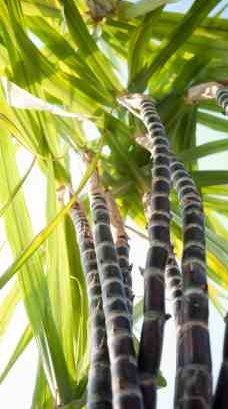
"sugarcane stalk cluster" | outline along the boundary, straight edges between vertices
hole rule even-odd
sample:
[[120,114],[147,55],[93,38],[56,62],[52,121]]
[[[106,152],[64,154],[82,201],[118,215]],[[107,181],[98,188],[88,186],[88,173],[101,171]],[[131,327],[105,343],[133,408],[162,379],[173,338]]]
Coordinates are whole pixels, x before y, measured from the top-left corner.
[[[162,353],[165,321],[169,318],[165,308],[165,286],[171,293],[176,327],[177,349],[176,374],[174,404],[174,409],[215,409],[228,407],[228,373],[227,369],[228,333],[226,319],[226,329],[223,361],[216,393],[212,397],[212,370],[208,321],[208,298],[204,214],[201,197],[192,178],[183,165],[172,152],[167,135],[156,108],[155,100],[140,94],[133,94],[118,98],[119,102],[126,108],[141,119],[145,126],[147,133],[136,140],[152,154],[151,189],[144,196],[144,203],[148,227],[149,248],[146,256],[146,264],[143,270],[144,286],[144,305],[143,320],[138,355],[134,350],[132,317],[133,313],[133,300],[131,270],[128,238],[120,212],[111,194],[103,189],[97,168],[92,176],[89,185],[89,197],[93,226],[93,233],[80,203],[76,202],[71,211],[77,234],[82,260],[87,282],[90,311],[90,322],[92,338],[87,393],[87,409],[155,409],[157,405],[157,381]],[[180,265],[176,260],[174,248],[171,241],[170,228],[171,215],[170,206],[170,189],[176,190],[182,219],[183,250]],[[226,96],[220,87],[216,95],[219,104],[226,110]],[[89,162],[91,156],[87,154],[85,161]]]

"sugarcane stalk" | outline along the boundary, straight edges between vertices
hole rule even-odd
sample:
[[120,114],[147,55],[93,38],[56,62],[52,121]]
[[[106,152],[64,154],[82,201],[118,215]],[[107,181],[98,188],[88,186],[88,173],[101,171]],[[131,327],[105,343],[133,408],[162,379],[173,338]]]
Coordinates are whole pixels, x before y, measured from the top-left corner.
[[110,219],[107,205],[104,193],[101,187],[97,171],[92,176],[90,180],[89,195],[94,225],[94,229],[95,247],[102,289],[102,295],[106,326],[107,330],[107,336],[111,368],[113,404],[114,409],[143,409],[143,404],[142,397],[139,385],[137,366],[131,329],[131,324],[128,311],[125,291],[116,251],[112,236],[110,225]]
[[189,89],[185,98],[186,102],[190,104],[197,103],[200,101],[211,99],[215,100],[218,106],[222,107],[225,115],[228,115],[228,95],[227,80],[226,80],[218,82],[214,81],[200,84],[193,86]]
[[223,108],[225,116],[226,115],[228,115],[228,88],[223,87],[218,89],[216,93],[216,100],[217,104]]
[[[180,305],[176,304],[177,342],[177,368],[175,402],[175,409],[202,409],[211,407],[212,385],[211,360],[210,344],[208,328],[208,300],[206,268],[204,217],[202,202],[194,182],[191,177],[185,169],[182,163],[177,161],[175,155],[170,153],[171,168],[171,180],[177,192],[182,209],[183,229],[183,251],[181,267],[182,279],[182,297],[180,301]],[[147,136],[139,136],[135,139],[150,152],[152,148],[151,143]]]
[[125,292],[127,299],[127,305],[129,313],[130,318],[132,321],[133,307],[133,299],[132,282],[132,278],[131,274],[132,266],[129,261],[129,238],[126,232],[123,220],[117,205],[110,191],[107,191],[105,194],[109,211],[111,223],[114,229],[114,234],[116,250],[120,268],[123,278]]
[[212,409],[226,409],[228,404],[228,315],[226,315],[225,320],[225,334],[224,338],[223,355],[223,360],[220,371],[218,379],[218,381],[215,394],[213,401]]
[[160,364],[163,343],[164,325],[167,318],[165,311],[164,280],[165,268],[167,263],[170,245],[170,205],[169,201],[170,185],[170,169],[169,144],[164,127],[161,122],[154,103],[150,98],[139,94],[132,94],[118,99],[124,106],[131,110],[137,109],[139,116],[148,130],[148,138],[152,147],[153,164],[152,165],[152,182],[150,195],[149,224],[148,222],[149,246],[144,273],[144,311],[143,324],[140,342],[138,364],[140,375],[141,386],[144,399],[144,407],[147,409],[154,409],[156,406],[156,398],[157,394],[156,381]]
[[173,304],[174,315],[176,324],[177,325],[179,324],[181,316],[181,312],[182,290],[182,278],[180,270],[176,260],[175,253],[174,255],[173,249],[170,249],[168,260],[166,267],[165,276],[165,280],[167,284],[167,286],[171,294],[171,297]]
[[87,395],[87,409],[112,409],[111,378],[109,356],[107,342],[106,329],[101,290],[100,280],[98,270],[93,238],[91,230],[84,210],[81,204],[77,200],[71,209],[71,216],[76,230],[83,268],[85,273],[87,284],[89,304],[90,315],[91,337],[92,341],[91,345],[90,364],[88,376]]
[[[182,276],[178,265],[176,259],[172,245],[170,245],[169,255],[165,271],[165,281],[171,294],[173,305],[175,321],[177,328],[181,321],[181,311],[182,311],[181,307],[183,290],[182,291],[183,284],[182,280]],[[147,136],[141,135],[137,135],[135,138],[138,143],[147,150],[152,153],[153,151],[153,145],[151,141]],[[146,192],[143,197],[144,209],[148,219],[150,216],[150,193]],[[175,383],[178,389],[178,381],[177,376]],[[178,369],[178,361],[177,363],[177,371]],[[178,347],[177,349],[177,356],[178,354]],[[177,334],[177,339],[178,337],[178,332]],[[178,338],[177,340],[177,345],[178,343]]]
[[194,182],[184,167],[182,163],[177,161],[174,155],[171,155],[171,178],[178,195],[182,210],[183,230],[183,250],[181,266],[183,278],[183,289],[181,319],[178,330],[178,362],[177,385],[175,399],[175,408],[182,409],[205,409],[211,407],[212,387],[211,359],[209,333],[208,330],[208,298],[206,268],[206,261],[204,217],[202,202]]

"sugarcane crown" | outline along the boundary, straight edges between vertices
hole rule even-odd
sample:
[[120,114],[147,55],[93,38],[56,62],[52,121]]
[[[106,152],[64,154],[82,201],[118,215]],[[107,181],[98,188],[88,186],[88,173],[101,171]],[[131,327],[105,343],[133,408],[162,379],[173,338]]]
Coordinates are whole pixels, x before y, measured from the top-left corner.
[[126,108],[131,112],[137,116],[139,116],[141,109],[141,103],[144,101],[153,101],[154,103],[154,99],[151,96],[143,94],[138,93],[135,93],[131,94],[125,94],[117,97],[117,102]]

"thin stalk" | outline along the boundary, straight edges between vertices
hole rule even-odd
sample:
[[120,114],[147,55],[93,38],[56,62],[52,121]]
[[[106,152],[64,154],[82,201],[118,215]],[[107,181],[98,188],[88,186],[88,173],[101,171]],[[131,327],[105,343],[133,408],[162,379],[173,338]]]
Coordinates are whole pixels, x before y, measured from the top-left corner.
[[[173,249],[171,247],[168,260],[166,267],[165,278],[169,291],[170,291],[173,304],[174,315],[176,327],[177,329],[181,323],[182,303],[182,297],[183,293],[182,286],[183,288],[182,276],[178,265],[176,259]],[[179,389],[178,388],[179,377],[178,376],[178,361],[177,359],[176,364],[175,390]],[[179,331],[177,331],[177,339],[176,343],[177,347],[177,357],[178,355],[179,335]]]
[[183,278],[183,288],[181,321],[178,327],[178,355],[177,359],[178,367],[175,400],[175,408],[182,409],[203,409],[210,408],[212,393],[212,385],[211,362],[210,344],[208,328],[208,292],[207,287],[205,237],[204,216],[202,202],[194,182],[184,167],[182,163],[177,161],[174,155],[171,155],[171,176],[174,187],[177,191],[182,210],[183,230],[183,250],[181,267]]
[[166,267],[165,276],[165,280],[170,293],[171,293],[171,297],[173,304],[174,315],[176,324],[177,325],[179,324],[181,312],[182,288],[182,278],[180,270],[176,260],[175,254],[174,254],[173,250],[170,250],[168,261]]
[[130,265],[129,260],[129,238],[125,230],[124,222],[121,216],[120,212],[116,203],[113,197],[109,191],[105,193],[110,216],[112,226],[114,227],[114,234],[116,250],[120,268],[123,278],[124,286],[127,299],[127,305],[129,312],[130,319],[132,320],[133,308],[132,278],[131,273],[132,269],[132,265]]
[[87,396],[87,409],[112,409],[111,378],[109,356],[107,344],[107,340],[105,322],[102,299],[100,282],[92,233],[85,213],[82,206],[79,202],[75,202],[71,210],[71,215],[77,234],[77,238],[80,250],[81,258],[86,277],[88,292],[90,314],[91,336],[92,341],[91,346],[90,365],[88,377]]
[[219,375],[218,381],[214,398],[212,409],[225,409],[227,408],[228,400],[228,315],[226,315],[225,320],[226,325],[225,326],[224,346],[223,349],[223,360]]
[[111,368],[113,403],[114,409],[142,409],[143,405],[139,382],[134,348],[128,309],[127,307],[126,296],[122,276],[119,265],[116,251],[111,232],[110,223],[110,219],[105,196],[100,186],[99,178],[96,171],[91,178],[89,195],[94,224],[94,229],[95,247],[101,283],[103,304],[107,331],[107,336]]
[[153,160],[152,169],[152,182],[150,196],[150,203],[148,211],[149,221],[148,225],[149,241],[150,246],[148,251],[145,269],[143,274],[144,278],[144,313],[143,324],[140,342],[138,364],[140,375],[141,386],[144,399],[144,407],[147,409],[154,409],[156,405],[157,392],[156,381],[160,365],[163,342],[164,326],[167,317],[165,310],[164,277],[170,246],[170,208],[169,197],[171,180],[170,173],[169,142],[153,101],[147,97],[139,94],[133,94],[118,99],[121,104],[134,113],[134,109],[138,110],[137,116],[142,120],[148,131],[148,137],[152,151]]

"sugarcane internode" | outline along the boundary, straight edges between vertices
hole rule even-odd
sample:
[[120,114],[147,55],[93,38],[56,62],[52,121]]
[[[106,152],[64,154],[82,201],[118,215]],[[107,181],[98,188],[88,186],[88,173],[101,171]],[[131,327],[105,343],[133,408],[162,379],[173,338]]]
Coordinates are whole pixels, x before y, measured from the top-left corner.
[[169,291],[170,291],[173,304],[174,314],[176,325],[178,325],[180,318],[181,311],[182,291],[182,276],[178,265],[176,259],[173,249],[170,249],[168,261],[166,267],[165,277]]
[[192,409],[209,408],[211,404],[212,392],[212,385],[211,362],[210,344],[208,328],[208,300],[206,270],[206,260],[204,216],[201,198],[193,181],[181,162],[177,161],[174,155],[171,155],[171,174],[173,185],[177,191],[182,210],[183,230],[183,250],[181,267],[183,276],[183,292],[181,308],[181,317],[179,322],[178,335],[178,363],[175,403],[175,407],[179,409],[185,408]]
[[124,223],[117,205],[113,197],[112,196],[110,191],[107,191],[105,194],[109,211],[112,226],[114,230],[115,242],[118,260],[123,280],[127,302],[128,312],[129,310],[129,316],[132,322],[133,304],[133,298],[134,298],[132,290],[132,275],[131,277],[132,266],[129,262],[129,242],[128,244],[129,239],[125,229]]
[[95,248],[99,271],[102,290],[102,296],[107,332],[107,337],[111,368],[113,403],[114,409],[142,409],[143,405],[137,369],[137,363],[133,344],[132,331],[123,279],[118,260],[116,249],[114,244],[110,226],[110,217],[104,193],[99,184],[99,179],[97,171],[93,178],[91,178],[89,195],[94,225],[94,230]]

